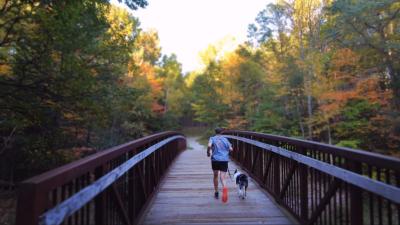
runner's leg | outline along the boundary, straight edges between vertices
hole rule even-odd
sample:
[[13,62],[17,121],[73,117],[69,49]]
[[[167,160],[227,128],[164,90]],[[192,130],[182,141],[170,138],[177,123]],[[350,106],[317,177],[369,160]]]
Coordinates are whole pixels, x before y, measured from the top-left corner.
[[213,170],[213,174],[214,174],[213,180],[215,192],[218,192],[218,175],[219,171],[217,170]]
[[220,180],[222,184],[222,187],[223,189],[226,185],[226,172],[220,171]]

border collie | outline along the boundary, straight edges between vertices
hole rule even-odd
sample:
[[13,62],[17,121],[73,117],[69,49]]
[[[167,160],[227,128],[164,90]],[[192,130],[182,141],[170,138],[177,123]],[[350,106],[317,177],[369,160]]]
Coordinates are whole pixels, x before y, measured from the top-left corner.
[[239,198],[245,199],[247,195],[248,179],[248,178],[245,174],[241,173],[236,169],[234,173],[234,179],[238,188],[238,192]]

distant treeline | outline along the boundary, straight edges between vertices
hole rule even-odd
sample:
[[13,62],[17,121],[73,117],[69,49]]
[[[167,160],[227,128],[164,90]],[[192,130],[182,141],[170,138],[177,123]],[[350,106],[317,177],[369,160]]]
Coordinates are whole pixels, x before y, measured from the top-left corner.
[[203,53],[203,60],[207,66],[203,72],[192,74],[192,106],[197,120],[211,124],[235,128],[303,138],[343,146],[399,155],[400,140],[400,5],[398,0],[382,0],[378,1],[358,0],[351,1],[343,0],[279,0],[262,10],[248,29],[248,42],[240,46],[233,53],[223,54],[221,44],[212,45]]

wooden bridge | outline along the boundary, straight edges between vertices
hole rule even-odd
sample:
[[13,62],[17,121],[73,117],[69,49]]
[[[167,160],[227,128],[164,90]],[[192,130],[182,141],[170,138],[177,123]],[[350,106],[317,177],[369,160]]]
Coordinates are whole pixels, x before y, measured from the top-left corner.
[[251,177],[248,197],[245,201],[237,198],[233,181],[227,181],[230,191],[228,204],[213,198],[212,173],[205,149],[198,145],[186,150],[186,137],[176,132],[164,132],[146,137],[109,149],[27,180],[20,185],[17,212],[17,225],[44,224],[98,224],[102,225],[123,224],[341,224],[361,225],[366,224],[400,224],[400,160],[382,155],[308,141],[245,131],[227,131],[223,133],[235,147],[229,169],[240,168]]

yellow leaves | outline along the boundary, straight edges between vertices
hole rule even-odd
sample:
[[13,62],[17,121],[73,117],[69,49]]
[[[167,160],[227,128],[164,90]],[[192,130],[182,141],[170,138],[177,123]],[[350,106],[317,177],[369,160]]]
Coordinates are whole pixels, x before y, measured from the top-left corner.
[[185,83],[187,87],[191,88],[195,80],[200,74],[201,73],[195,72],[191,72],[184,77]]
[[360,58],[361,57],[351,50],[347,48],[343,48],[345,49],[340,49],[336,51],[332,58],[332,69],[330,72],[331,77],[336,80],[347,79],[351,78],[351,76],[354,76],[355,70],[356,69],[360,59]]
[[357,65],[360,57],[354,52],[351,49],[347,48],[343,48],[336,51],[332,59],[332,64],[339,68],[342,66],[349,65]]
[[217,48],[213,45],[209,45],[207,48],[199,53],[199,57],[204,66],[205,67],[215,60],[218,53],[218,52]]
[[227,119],[227,125],[228,123],[227,129],[241,130],[246,129],[247,125],[248,127],[248,122],[245,117],[241,116],[237,116],[231,119]]
[[111,5],[107,14],[106,15],[107,20],[109,23],[109,27],[110,25],[108,32],[111,36],[111,42],[115,41],[122,42],[126,42],[133,39],[134,30],[133,30],[135,26],[135,20],[131,19],[129,14],[127,10],[123,8],[113,5]]
[[0,64],[0,76],[10,76],[11,74],[12,67],[8,64]]
[[300,40],[308,33],[314,33],[318,29],[318,25],[319,21],[323,14],[322,12],[323,0],[294,0],[292,4],[293,4],[293,9],[294,29],[298,32]]
[[237,40],[233,37],[231,36],[227,36],[213,44],[211,44],[204,50],[200,52],[199,53],[199,57],[204,67],[207,67],[210,63],[223,60],[231,55],[239,44]]

